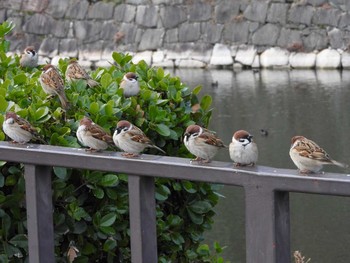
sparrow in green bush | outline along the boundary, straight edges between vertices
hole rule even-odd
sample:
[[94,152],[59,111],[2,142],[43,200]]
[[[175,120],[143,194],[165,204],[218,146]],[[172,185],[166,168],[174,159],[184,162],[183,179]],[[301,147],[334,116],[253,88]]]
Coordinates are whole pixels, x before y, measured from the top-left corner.
[[320,171],[324,165],[336,165],[345,168],[349,166],[339,162],[332,159],[327,152],[311,140],[306,138],[302,136],[294,136],[291,141],[290,156],[295,165],[297,166],[301,174],[316,173]]
[[80,143],[89,148],[87,151],[100,151],[104,150],[108,148],[108,146],[113,146],[113,140],[111,136],[100,126],[93,122],[90,118],[85,116],[84,118],[80,120],[79,126],[77,131],[76,134],[78,139]]
[[40,136],[35,128],[26,120],[17,115],[16,113],[12,112],[7,112],[5,116],[5,120],[3,123],[3,130],[6,135],[10,138],[11,138],[14,143],[18,143],[23,144],[28,142],[31,140],[37,140],[43,143],[46,143]]
[[117,127],[113,135],[113,140],[116,146],[124,151],[123,156],[128,157],[135,157],[139,156],[141,152],[145,150],[145,148],[154,148],[160,151],[165,154],[163,150],[157,146],[144,134],[142,130],[125,120],[122,120],[117,123]]
[[81,79],[86,81],[87,85],[90,87],[94,87],[98,85],[99,85],[99,83],[91,78],[87,73],[78,63],[75,59],[71,59],[73,60],[70,60],[69,64],[66,70],[65,76],[67,81],[71,82],[72,81],[76,81]]
[[258,159],[258,148],[256,144],[253,140],[253,136],[248,133],[248,132],[244,130],[240,130],[238,131],[237,131],[233,134],[232,141],[229,146],[229,152],[231,160],[234,162],[235,166],[244,166],[249,165],[254,166],[256,163]]
[[136,96],[139,94],[140,90],[139,82],[138,81],[138,77],[135,73],[131,72],[129,72],[124,75],[122,80],[120,84],[120,88],[124,90],[124,96],[127,97]]
[[41,75],[40,76],[40,82],[42,87],[46,94],[53,96],[57,95],[58,96],[61,103],[63,109],[67,110],[70,106],[64,90],[64,82],[61,76],[58,71],[53,65],[49,64],[48,64],[43,67],[43,71]]
[[23,67],[33,68],[38,66],[38,54],[33,46],[29,46],[25,48],[23,53],[21,54],[20,61],[20,66]]
[[187,128],[184,134],[184,143],[189,152],[196,156],[196,158],[190,162],[196,161],[200,163],[209,163],[216,154],[220,148],[224,148],[226,147],[222,141],[222,140],[217,137],[214,133],[208,130],[197,125],[191,125],[187,127]]

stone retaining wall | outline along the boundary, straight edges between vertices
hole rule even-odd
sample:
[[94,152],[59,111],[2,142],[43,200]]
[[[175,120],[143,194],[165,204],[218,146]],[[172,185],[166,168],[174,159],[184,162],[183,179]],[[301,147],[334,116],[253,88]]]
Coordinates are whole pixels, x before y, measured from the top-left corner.
[[135,61],[142,59],[157,66],[168,67],[204,67],[211,66],[284,67],[329,68],[350,67],[350,56],[347,51],[350,44],[350,0],[125,0],[91,3],[86,0],[0,0],[0,22],[11,19],[16,25],[14,32],[10,37],[12,51],[18,52],[28,45],[34,45],[39,51],[42,61],[59,57],[77,57],[86,66],[108,65],[112,51],[132,52]]

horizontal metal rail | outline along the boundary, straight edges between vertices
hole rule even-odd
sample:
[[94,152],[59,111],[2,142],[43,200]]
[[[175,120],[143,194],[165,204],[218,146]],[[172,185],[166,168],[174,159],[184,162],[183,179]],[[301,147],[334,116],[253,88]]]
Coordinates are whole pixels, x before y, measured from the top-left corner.
[[[21,163],[25,163],[26,185],[28,193],[44,191],[37,195],[27,194],[27,207],[38,207],[28,212],[28,224],[34,224],[33,233],[29,232],[29,250],[31,262],[50,262],[53,256],[53,227],[48,226],[48,230],[40,231],[39,225],[43,225],[40,218],[46,218],[45,224],[52,224],[52,203],[47,203],[47,198],[51,193],[51,181],[44,177],[49,177],[51,169],[46,169],[56,166],[123,173],[129,174],[129,191],[132,262],[157,262],[156,225],[154,191],[154,178],[157,177],[216,183],[243,187],[245,191],[246,231],[246,245],[247,263],[266,262],[282,262],[287,263],[291,262],[290,251],[289,192],[297,192],[341,196],[350,196],[350,176],[346,174],[324,173],[310,176],[300,176],[296,170],[260,166],[243,168],[235,168],[232,163],[222,162],[214,162],[204,165],[190,164],[189,159],[165,156],[143,155],[139,158],[123,158],[120,152],[89,153],[82,149],[33,144],[21,145],[4,142],[0,142],[0,160]],[[52,249],[41,249],[43,243],[51,245]],[[48,242],[42,240],[52,240],[52,244]]]

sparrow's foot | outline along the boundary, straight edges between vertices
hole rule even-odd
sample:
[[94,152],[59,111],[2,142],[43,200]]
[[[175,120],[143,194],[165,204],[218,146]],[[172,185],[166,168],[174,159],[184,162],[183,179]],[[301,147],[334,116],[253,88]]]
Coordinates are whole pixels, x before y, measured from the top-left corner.
[[90,147],[90,148],[85,149],[86,152],[99,152],[102,150],[98,150]]
[[209,163],[210,161],[210,159],[204,159],[199,157],[195,157],[197,158],[191,160],[190,163],[196,162],[200,164]]
[[299,170],[299,174],[303,175],[307,175],[306,176],[311,173],[314,173],[312,171],[308,170]]
[[132,153],[128,153],[127,152],[120,154],[124,157],[129,158],[139,157],[139,154]]

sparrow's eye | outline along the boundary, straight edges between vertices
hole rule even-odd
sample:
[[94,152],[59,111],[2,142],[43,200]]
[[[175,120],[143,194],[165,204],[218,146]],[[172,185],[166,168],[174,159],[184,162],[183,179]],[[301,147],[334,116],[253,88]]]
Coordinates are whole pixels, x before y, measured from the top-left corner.
[[124,127],[122,130],[126,132],[128,129],[127,127]]

